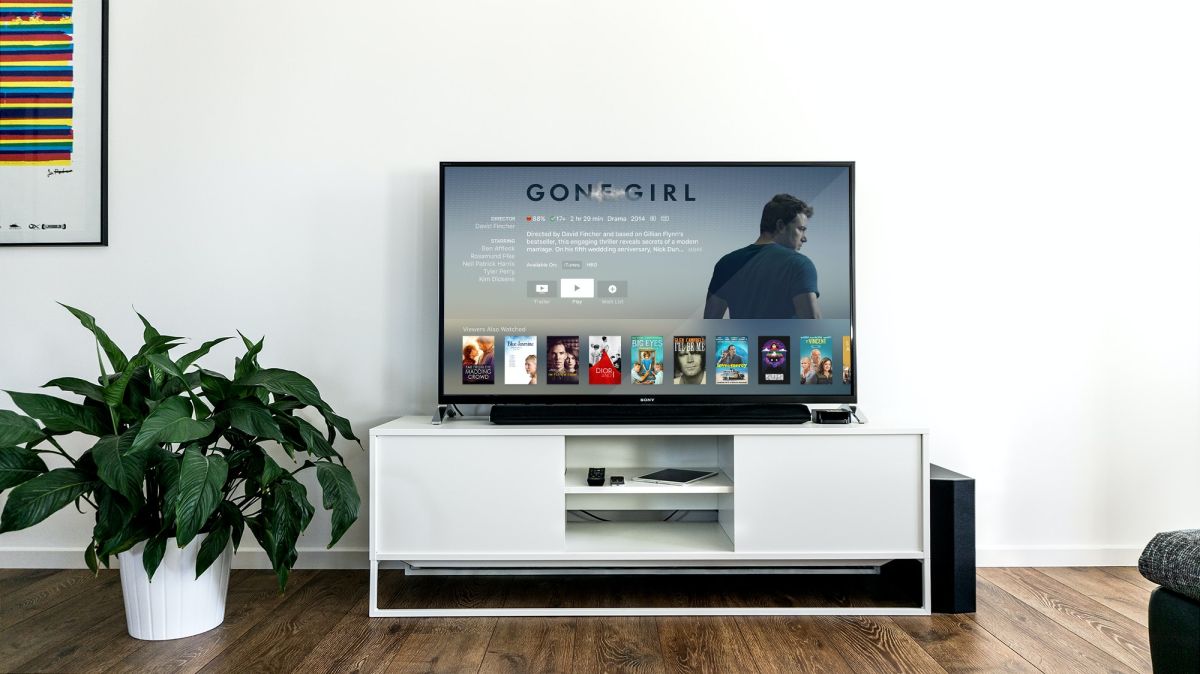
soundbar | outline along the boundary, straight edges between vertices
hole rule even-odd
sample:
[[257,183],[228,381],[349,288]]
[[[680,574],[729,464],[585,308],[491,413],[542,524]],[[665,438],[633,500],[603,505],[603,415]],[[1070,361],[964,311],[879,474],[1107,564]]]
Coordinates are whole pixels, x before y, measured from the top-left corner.
[[495,404],[491,410],[490,421],[496,425],[582,424],[798,424],[810,421],[811,415],[807,405],[792,403],[715,403],[711,404],[656,404],[652,405],[590,404]]

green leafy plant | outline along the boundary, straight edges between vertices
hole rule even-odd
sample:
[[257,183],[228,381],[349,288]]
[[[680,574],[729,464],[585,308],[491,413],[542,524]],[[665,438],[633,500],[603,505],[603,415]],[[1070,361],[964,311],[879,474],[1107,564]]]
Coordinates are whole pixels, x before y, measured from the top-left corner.
[[[259,367],[258,358],[264,344],[241,337],[247,352],[235,361],[233,378],[199,367],[196,362],[227,337],[212,340],[177,358],[170,355],[183,339],[160,334],[143,316],[144,345],[128,358],[88,313],[63,305],[94,335],[100,374],[95,383],[72,377],[57,378],[43,385],[83,396],[80,403],[45,394],[7,392],[23,414],[0,409],[0,492],[11,489],[0,519],[0,534],[33,526],[72,503],[81,511],[84,503],[95,509],[95,526],[84,556],[90,569],[109,565],[110,558],[145,540],[144,567],[152,578],[172,537],[181,548],[205,532],[195,570],[198,578],[232,542],[236,551],[247,527],[268,554],[282,592],[297,558],[296,543],[316,511],[296,474],[313,468],[323,493],[322,506],[331,512],[332,534],[328,547],[333,547],[359,516],[360,498],[352,476],[333,444],[337,435],[359,443],[348,420],[336,414],[309,379],[290,370]],[[69,455],[55,437],[78,432],[97,438],[92,447],[77,457]],[[266,443],[280,446],[298,467],[289,471],[267,454]],[[65,458],[70,467],[49,469],[42,457],[51,453]],[[323,431],[298,413],[303,409],[321,417]]]

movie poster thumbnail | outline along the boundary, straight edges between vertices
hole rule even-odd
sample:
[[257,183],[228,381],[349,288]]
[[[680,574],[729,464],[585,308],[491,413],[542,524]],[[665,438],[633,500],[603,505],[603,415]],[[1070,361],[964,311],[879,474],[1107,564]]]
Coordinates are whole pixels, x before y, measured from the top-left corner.
[[716,385],[741,385],[748,384],[748,349],[749,341],[747,336],[717,336],[716,341]]
[[758,383],[764,385],[785,385],[790,384],[790,356],[789,351],[790,337],[786,336],[759,337],[759,356]]
[[547,340],[546,373],[546,381],[547,385],[566,384],[578,384],[580,379],[579,374],[579,336],[548,336]]
[[588,340],[588,383],[592,385],[616,385],[621,383],[621,336],[590,336]]
[[504,381],[505,385],[534,385],[538,383],[537,341],[536,336],[510,336],[505,336],[504,350],[504,360],[505,364]]
[[631,383],[643,385],[660,385],[664,383],[664,340],[662,336],[634,336],[631,340],[631,353],[634,360],[631,368],[630,379]]
[[674,361],[675,366],[673,384],[678,385],[701,385],[706,384],[707,375],[706,362],[706,338],[702,336],[676,336],[673,341]]
[[848,335],[842,337],[842,383],[848,385],[852,383],[851,360],[851,337]]
[[494,351],[494,336],[464,336],[462,354],[462,384],[493,384],[495,380]]
[[833,337],[805,336],[800,338],[798,349],[800,360],[802,383],[806,385],[819,384],[832,384],[834,375],[832,358],[833,352]]

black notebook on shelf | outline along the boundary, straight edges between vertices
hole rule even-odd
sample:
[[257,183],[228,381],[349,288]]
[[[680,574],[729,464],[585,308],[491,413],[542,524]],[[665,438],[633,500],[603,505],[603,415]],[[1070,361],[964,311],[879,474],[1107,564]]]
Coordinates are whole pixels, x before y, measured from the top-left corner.
[[716,471],[708,471],[670,468],[635,477],[635,481],[674,485],[685,485],[717,475]]

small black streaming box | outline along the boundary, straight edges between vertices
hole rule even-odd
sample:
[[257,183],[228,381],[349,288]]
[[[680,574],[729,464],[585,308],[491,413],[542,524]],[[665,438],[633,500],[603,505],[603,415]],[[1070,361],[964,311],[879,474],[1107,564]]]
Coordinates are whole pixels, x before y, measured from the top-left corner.
[[812,412],[812,419],[813,423],[822,424],[847,424],[851,423],[851,414],[848,410],[840,409],[814,409]]

